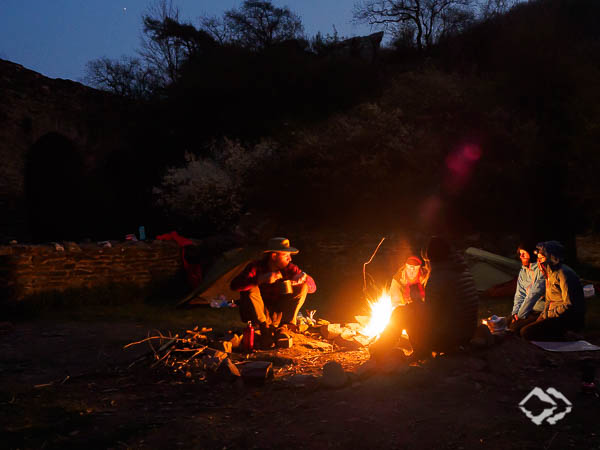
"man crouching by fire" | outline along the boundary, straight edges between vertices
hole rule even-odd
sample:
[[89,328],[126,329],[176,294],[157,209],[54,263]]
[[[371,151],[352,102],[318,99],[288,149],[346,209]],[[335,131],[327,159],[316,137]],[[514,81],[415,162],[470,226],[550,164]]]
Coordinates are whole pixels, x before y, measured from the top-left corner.
[[316,292],[316,285],[313,279],[291,262],[291,255],[300,252],[295,248],[291,247],[288,238],[277,237],[270,239],[261,259],[250,262],[240,274],[231,281],[230,286],[232,290],[240,292],[239,306],[241,319],[245,322],[251,322],[260,335],[259,346],[267,348],[273,346],[275,341],[289,338],[289,332],[296,330],[296,317],[308,293]]
[[422,359],[433,352],[446,352],[466,343],[473,337],[477,324],[478,295],[471,275],[464,261],[459,255],[452,251],[449,243],[443,238],[434,236],[430,239],[427,249],[427,258],[430,262],[431,272],[425,288],[424,300],[418,300],[405,305],[398,306],[394,311],[386,329],[370,349],[373,359],[383,359],[395,347],[401,336],[403,328],[407,333],[413,350],[412,359]]

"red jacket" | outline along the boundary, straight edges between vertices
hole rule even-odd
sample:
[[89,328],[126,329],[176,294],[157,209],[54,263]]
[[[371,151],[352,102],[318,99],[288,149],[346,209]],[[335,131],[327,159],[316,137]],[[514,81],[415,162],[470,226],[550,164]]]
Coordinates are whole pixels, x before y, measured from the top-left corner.
[[[262,295],[272,297],[277,297],[279,293],[278,287],[274,284],[264,284],[259,285],[257,280],[259,276],[265,273],[271,272],[268,264],[268,260],[263,259],[249,263],[242,272],[233,279],[230,284],[230,288],[235,291],[246,291],[255,286],[259,286]],[[279,270],[283,280],[291,280],[297,275],[302,273],[298,266],[290,262],[285,268]],[[308,292],[312,293],[316,291],[316,285],[312,277],[307,275],[306,282],[308,286]]]

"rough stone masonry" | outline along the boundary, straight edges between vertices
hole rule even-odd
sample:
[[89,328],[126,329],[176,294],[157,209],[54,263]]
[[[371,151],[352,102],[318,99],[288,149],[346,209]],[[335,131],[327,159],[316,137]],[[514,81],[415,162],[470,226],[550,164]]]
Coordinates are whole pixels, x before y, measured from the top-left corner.
[[173,242],[153,241],[152,243],[140,242],[113,242],[111,248],[103,247],[95,243],[79,244],[72,242],[59,245],[52,244],[34,245],[12,245],[0,246],[0,282],[5,297],[9,300],[21,301],[35,294],[64,291],[70,289],[91,289],[111,285],[130,285],[143,288],[154,282],[161,282],[174,277],[181,268],[180,248]]

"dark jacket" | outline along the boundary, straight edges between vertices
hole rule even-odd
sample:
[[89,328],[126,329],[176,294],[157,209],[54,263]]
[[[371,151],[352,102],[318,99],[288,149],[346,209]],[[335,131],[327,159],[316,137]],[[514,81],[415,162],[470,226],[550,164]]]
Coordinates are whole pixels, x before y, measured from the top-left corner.
[[429,323],[431,330],[431,345],[433,350],[440,350],[467,342],[472,338],[477,325],[478,296],[472,276],[462,258],[456,256],[451,260],[447,261],[431,262],[431,274],[425,289],[425,304],[428,311]]

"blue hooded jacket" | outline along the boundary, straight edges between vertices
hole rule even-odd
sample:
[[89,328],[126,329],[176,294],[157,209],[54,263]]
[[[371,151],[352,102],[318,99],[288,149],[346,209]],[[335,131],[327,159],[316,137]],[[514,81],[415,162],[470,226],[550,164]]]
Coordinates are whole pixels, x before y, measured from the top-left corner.
[[518,315],[519,320],[527,317],[532,310],[536,312],[542,312],[544,308],[545,298],[545,289],[546,281],[537,263],[533,263],[528,267],[522,266],[518,276],[516,292],[515,292],[512,315]]

